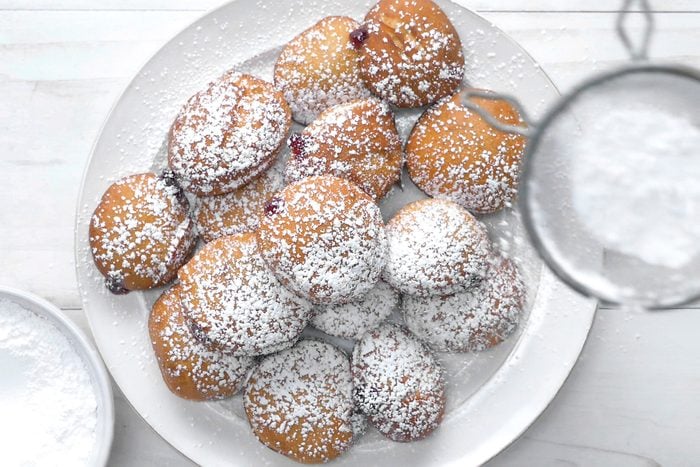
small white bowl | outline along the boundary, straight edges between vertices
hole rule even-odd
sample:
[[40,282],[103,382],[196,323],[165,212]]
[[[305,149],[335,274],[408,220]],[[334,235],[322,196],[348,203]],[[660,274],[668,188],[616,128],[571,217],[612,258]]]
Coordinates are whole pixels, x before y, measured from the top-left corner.
[[114,405],[110,378],[100,356],[83,332],[55,306],[49,302],[35,295],[15,289],[0,286],[0,297],[18,304],[30,311],[49,320],[63,334],[67,337],[84,361],[88,369],[96,392],[97,410],[96,443],[91,454],[89,466],[105,466],[108,461],[113,437],[114,423]]

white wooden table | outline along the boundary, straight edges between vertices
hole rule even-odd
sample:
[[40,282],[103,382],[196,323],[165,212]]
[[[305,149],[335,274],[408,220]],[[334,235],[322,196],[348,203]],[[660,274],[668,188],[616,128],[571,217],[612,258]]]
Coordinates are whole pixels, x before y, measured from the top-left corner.
[[[76,285],[73,254],[74,213],[81,174],[100,125],[120,91],[147,58],[180,29],[223,0],[0,0],[0,283],[32,291],[58,304],[88,332]],[[691,307],[660,313],[641,313],[601,309],[581,359],[554,402],[520,440],[496,458],[492,465],[692,465],[700,462],[700,311]],[[605,69],[625,59],[625,53],[612,32],[618,0],[463,0],[521,43],[550,75],[563,92],[592,71]],[[700,0],[656,0],[658,33],[652,45],[652,56],[700,67]],[[147,427],[116,389],[117,421],[111,465],[188,465],[192,464]]]

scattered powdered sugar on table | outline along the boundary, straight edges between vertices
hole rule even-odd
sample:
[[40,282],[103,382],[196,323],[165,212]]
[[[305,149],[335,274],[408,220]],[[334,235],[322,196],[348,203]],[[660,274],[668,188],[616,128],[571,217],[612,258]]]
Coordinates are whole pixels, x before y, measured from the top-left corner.
[[569,152],[573,162],[572,179],[572,203],[577,215],[593,236],[607,248],[638,258],[651,265],[679,268],[684,266],[700,252],[700,164],[697,158],[700,154],[700,129],[685,118],[645,104],[610,110],[606,115],[597,114],[581,122],[581,130]]
[[0,372],[2,379],[0,386],[0,434],[3,465],[55,465],[78,466],[87,464],[96,441],[97,403],[95,392],[86,364],[65,336],[50,322],[17,304],[6,299],[0,298]]

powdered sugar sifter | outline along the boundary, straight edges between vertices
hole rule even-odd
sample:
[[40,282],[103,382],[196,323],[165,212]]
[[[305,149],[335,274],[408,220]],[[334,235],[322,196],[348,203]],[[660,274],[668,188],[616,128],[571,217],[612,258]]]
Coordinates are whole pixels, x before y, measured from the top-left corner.
[[[525,136],[528,140],[519,187],[519,207],[530,239],[546,263],[558,277],[580,293],[610,303],[636,306],[650,309],[674,306],[700,298],[700,73],[691,67],[648,62],[648,50],[654,31],[654,18],[647,0],[624,0],[617,22],[617,33],[633,60],[630,64],[583,81],[554,105],[540,122],[532,124],[518,100],[511,96],[478,90],[463,90],[463,105],[477,113],[496,129]],[[507,100],[520,111],[523,126],[504,125],[473,101],[472,97]],[[638,46],[629,36],[625,23],[636,2],[644,19],[644,33]]]

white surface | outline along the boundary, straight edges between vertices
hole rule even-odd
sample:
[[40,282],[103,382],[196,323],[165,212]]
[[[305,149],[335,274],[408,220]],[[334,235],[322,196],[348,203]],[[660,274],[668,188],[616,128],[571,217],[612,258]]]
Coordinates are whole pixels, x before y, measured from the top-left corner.
[[[0,142],[0,172],[4,175],[0,190],[0,283],[34,291],[65,309],[84,330],[87,326],[80,307],[73,267],[72,225],[80,175],[95,136],[114,99],[145,59],[177,31],[202,14],[201,9],[217,5],[219,0],[108,0],[17,0],[0,2]],[[691,465],[700,458],[700,426],[700,363],[699,314],[694,308],[669,312],[641,314],[607,310],[600,311],[582,358],[556,400],[525,436],[493,461],[493,465]],[[624,54],[613,33],[615,0],[585,1],[584,12],[573,11],[584,3],[576,0],[470,0],[468,4],[488,10],[483,14],[508,33],[533,55],[563,91],[595,69],[604,69],[624,59]],[[651,55],[700,67],[700,1],[658,0],[652,3],[660,10],[674,12],[657,15],[658,32],[652,46]],[[178,453],[157,437],[116,392],[117,421],[112,465],[189,465]]]
[[[77,241],[78,280],[85,309],[94,337],[112,375],[131,403],[164,438],[196,462],[206,465],[294,465],[262,445],[251,434],[238,397],[220,403],[196,404],[174,397],[162,383],[145,327],[150,306],[159,292],[114,296],[107,291],[89,253],[88,230],[91,213],[109,183],[125,175],[163,165],[163,146],[172,122],[185,99],[231,66],[271,81],[279,46],[326,15],[341,14],[360,18],[371,6],[371,0],[349,4],[341,0],[322,0],[313,15],[303,10],[303,0],[287,0],[284,9],[273,9],[274,3],[261,0],[233,2],[201,19],[174,38],[141,69],[110,114],[88,166],[79,205]],[[486,219],[493,240],[507,239],[511,256],[517,260],[529,293],[526,322],[510,340],[485,354],[443,355],[448,395],[445,419],[439,430],[421,443],[392,443],[371,428],[335,465],[368,465],[380,457],[386,466],[402,466],[410,462],[438,466],[483,463],[505,448],[532,423],[557,393],[579,355],[591,324],[595,306],[554,280],[524,238],[524,232],[511,210]],[[521,95],[523,104],[534,115],[558,97],[550,81],[521,49],[485,20],[451,2],[439,1],[468,48],[467,80],[475,86]],[[407,179],[405,188],[381,203],[385,219],[405,204],[426,196]],[[416,111],[404,110],[395,112],[400,127],[411,128],[417,117]],[[460,442],[464,437],[472,442],[466,445]]]

